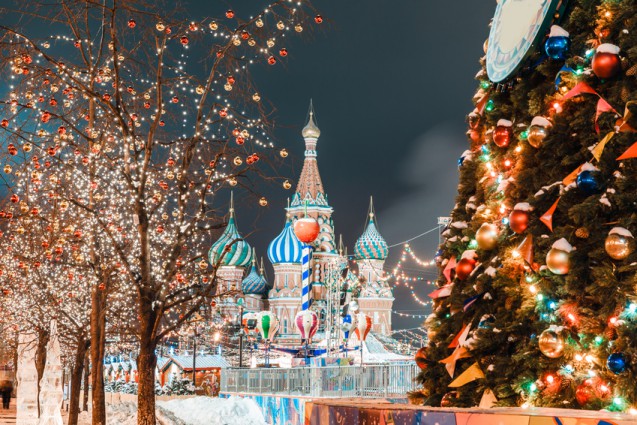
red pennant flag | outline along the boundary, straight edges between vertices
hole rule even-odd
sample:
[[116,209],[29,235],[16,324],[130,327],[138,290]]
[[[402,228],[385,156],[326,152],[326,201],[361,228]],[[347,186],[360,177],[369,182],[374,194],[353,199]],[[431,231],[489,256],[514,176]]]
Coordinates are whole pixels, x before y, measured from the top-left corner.
[[553,215],[561,198],[559,196],[558,198],[550,208],[540,217],[540,221],[544,223],[549,229],[552,233],[552,223]]
[[489,94],[487,94],[477,103],[476,108],[479,114],[482,115],[489,99]]
[[574,86],[569,92],[564,95],[563,99],[566,100],[577,96],[581,94],[592,94],[599,95],[591,86],[584,82],[580,82]]
[[517,248],[517,250],[520,255],[531,268],[535,270],[533,259],[534,255],[533,254],[533,239],[531,234],[528,234],[522,242]]
[[595,120],[595,128],[598,134],[600,131],[598,124],[598,120],[602,113],[613,112],[617,113],[619,115],[615,110],[607,101],[600,97],[597,104],[597,108]]
[[450,258],[444,270],[443,269],[443,274],[446,278],[448,283],[451,281],[451,272],[456,266],[456,261],[455,256]]
[[[460,341],[461,337],[462,338],[465,331],[468,325],[464,324],[462,328],[458,334],[454,337],[453,341],[449,344],[448,348],[455,348],[459,345]],[[465,338],[466,340],[466,335]]]
[[616,159],[619,160],[617,161],[626,159],[635,158],[637,157],[637,142],[636,142],[626,150],[621,156]]
[[454,285],[450,284],[448,284],[436,290],[431,292],[428,296],[433,299],[443,298],[446,297],[450,296],[452,287]]

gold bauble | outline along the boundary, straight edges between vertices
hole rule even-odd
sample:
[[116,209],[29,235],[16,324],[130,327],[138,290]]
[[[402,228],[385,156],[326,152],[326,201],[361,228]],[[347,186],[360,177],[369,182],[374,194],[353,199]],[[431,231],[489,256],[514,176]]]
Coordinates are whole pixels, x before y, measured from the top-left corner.
[[227,91],[232,91],[233,87],[233,85],[228,83],[227,82],[224,86],[224,89]]
[[165,24],[161,23],[163,22],[158,22],[156,25],[157,32],[158,31],[164,31],[166,29]]
[[570,264],[569,253],[565,251],[555,248],[551,248],[547,254],[546,259],[546,264],[550,271],[555,274],[559,275],[563,275],[568,273],[570,268]]
[[218,28],[218,24],[215,22],[213,21],[209,23],[209,27],[212,31],[216,31]]
[[288,151],[284,148],[280,150],[280,156],[284,158],[286,158],[288,155]]
[[262,99],[261,98],[259,94],[258,93],[254,93],[252,97],[253,101],[258,102]]
[[228,180],[229,185],[232,186],[236,186],[237,184],[237,179],[234,177],[230,177]]
[[527,139],[530,145],[535,148],[539,148],[542,144],[548,133],[547,128],[542,126],[536,125],[532,125],[528,131],[528,137]]
[[255,25],[260,28],[264,26],[264,23],[262,19],[260,18],[255,21]]
[[208,265],[207,261],[203,260],[202,259],[199,263],[199,267],[202,271],[203,270],[207,269]]
[[264,207],[268,205],[268,201],[265,197],[261,197],[259,201],[259,205]]
[[553,330],[547,329],[540,334],[538,341],[539,348],[543,355],[553,359],[561,357],[563,354],[565,342],[563,336],[559,334]]
[[278,23],[277,21],[276,27],[277,25],[277,29],[281,30],[285,29],[285,25],[284,22],[280,21]]
[[12,172],[12,167],[9,165],[5,165],[4,168],[4,172],[8,174]]
[[290,180],[285,180],[283,183],[283,188],[287,190],[291,188],[292,186],[292,184],[288,181]]
[[607,236],[604,246],[607,253],[612,259],[617,260],[623,260],[627,258],[634,250],[634,238],[629,236],[616,233],[612,233]]
[[303,28],[301,24],[297,24],[297,26],[296,24],[294,28],[295,30],[295,31],[299,33],[303,31]]
[[233,163],[237,166],[241,165],[243,163],[243,159],[242,161],[241,157],[238,156],[234,158]]
[[483,223],[476,233],[476,240],[479,248],[483,250],[489,250],[493,249],[497,246],[498,228],[496,225],[489,223]]
[[198,87],[197,85],[196,92],[197,94],[201,95],[203,94],[205,90],[204,86],[200,85]]

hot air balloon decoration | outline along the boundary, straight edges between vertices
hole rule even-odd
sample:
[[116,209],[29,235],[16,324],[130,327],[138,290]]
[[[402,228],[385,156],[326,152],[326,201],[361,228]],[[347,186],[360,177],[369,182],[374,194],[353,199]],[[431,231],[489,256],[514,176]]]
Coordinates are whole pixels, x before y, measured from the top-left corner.
[[318,316],[314,311],[308,310],[303,310],[298,312],[295,318],[295,323],[301,337],[305,344],[305,363],[308,364],[308,346],[313,336],[317,333],[319,323]]
[[372,328],[372,320],[369,316],[364,313],[358,313],[356,316],[356,323],[355,332],[360,342],[361,366],[363,363],[363,343],[366,339],[368,334]]
[[270,344],[278,331],[279,327],[279,321],[273,313],[268,311],[258,313],[257,324],[257,328],[265,342],[266,350],[266,354],[265,363],[266,367],[269,367],[269,352]]

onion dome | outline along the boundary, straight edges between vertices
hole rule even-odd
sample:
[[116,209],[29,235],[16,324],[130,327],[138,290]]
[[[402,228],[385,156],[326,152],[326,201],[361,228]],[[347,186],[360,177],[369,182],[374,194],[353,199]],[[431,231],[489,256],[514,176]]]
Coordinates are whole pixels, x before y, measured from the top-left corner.
[[355,245],[355,258],[358,260],[372,259],[381,260],[385,260],[388,255],[388,245],[377,229],[374,218],[373,205],[370,200],[370,210],[368,223],[362,235],[360,236]]
[[302,136],[305,138],[311,138],[318,139],[321,133],[314,120],[314,114],[313,105],[310,101],[310,106],[309,119],[306,125],[302,130]]
[[220,238],[211,246],[209,253],[209,262],[213,265],[229,266],[244,267],[248,266],[252,260],[252,250],[249,244],[246,242],[238,231],[235,221],[233,201],[231,196],[230,217],[229,222]]
[[290,221],[288,219],[283,230],[269,245],[267,254],[269,259],[272,264],[289,263],[301,263],[302,259],[302,252],[303,244],[295,234]]
[[256,268],[256,255],[253,250],[252,261],[252,266],[250,272],[242,282],[242,290],[245,295],[262,295],[266,293],[267,289],[267,282],[260,271]]

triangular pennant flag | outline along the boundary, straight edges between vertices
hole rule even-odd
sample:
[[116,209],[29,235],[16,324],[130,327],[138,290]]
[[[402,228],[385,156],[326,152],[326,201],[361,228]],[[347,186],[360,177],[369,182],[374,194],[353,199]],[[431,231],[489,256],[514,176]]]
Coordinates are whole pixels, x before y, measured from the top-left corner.
[[567,186],[576,181],[577,176],[580,172],[580,171],[583,166],[584,165],[580,165],[580,166],[567,176],[562,182],[564,186]]
[[468,383],[485,377],[477,362],[471,366],[467,369],[464,372],[448,385],[449,387],[456,388],[463,386]]
[[533,242],[532,235],[528,234],[522,242],[516,249],[519,254],[532,269],[533,267]]
[[449,259],[449,260],[444,270],[443,269],[443,274],[446,278],[448,283],[452,280],[451,277],[451,272],[456,266],[456,257],[454,256]]
[[606,144],[612,139],[615,134],[614,132],[609,132],[600,142],[595,145],[591,152],[596,160],[599,161],[600,159]]
[[478,407],[480,408],[487,409],[493,407],[498,400],[494,394],[490,389],[486,389],[483,393]]
[[[448,348],[455,348],[460,344],[460,340],[468,327],[468,325],[464,324],[462,328],[458,334],[457,334],[449,345]],[[466,333],[464,337],[466,340]],[[467,333],[468,335],[468,330]]]
[[614,112],[619,115],[611,105],[604,99],[600,97],[598,101],[597,106],[595,121],[595,128],[598,134],[600,131],[598,124],[598,120],[602,113],[613,112]]
[[452,379],[455,371],[456,362],[461,359],[471,357],[471,356],[465,347],[459,346],[454,351],[450,356],[439,362],[445,364],[445,367],[450,376]]
[[572,98],[581,94],[592,94],[599,95],[591,86],[584,82],[580,82],[574,86],[569,92],[564,95],[563,99],[566,100]]
[[448,284],[432,292],[428,295],[430,298],[435,299],[447,297],[451,294],[451,291],[453,284]]
[[553,225],[552,222],[554,213],[561,198],[559,196],[558,198],[550,208],[540,217],[540,221],[546,225],[552,233],[553,229]]
[[637,158],[637,142],[636,142],[626,150],[621,156],[617,158],[617,160],[621,160],[633,158]]
[[489,99],[489,94],[487,94],[477,103],[476,108],[479,114],[482,115]]
[[474,296],[469,298],[464,301],[464,305],[463,309],[465,312],[483,295],[481,294]]

